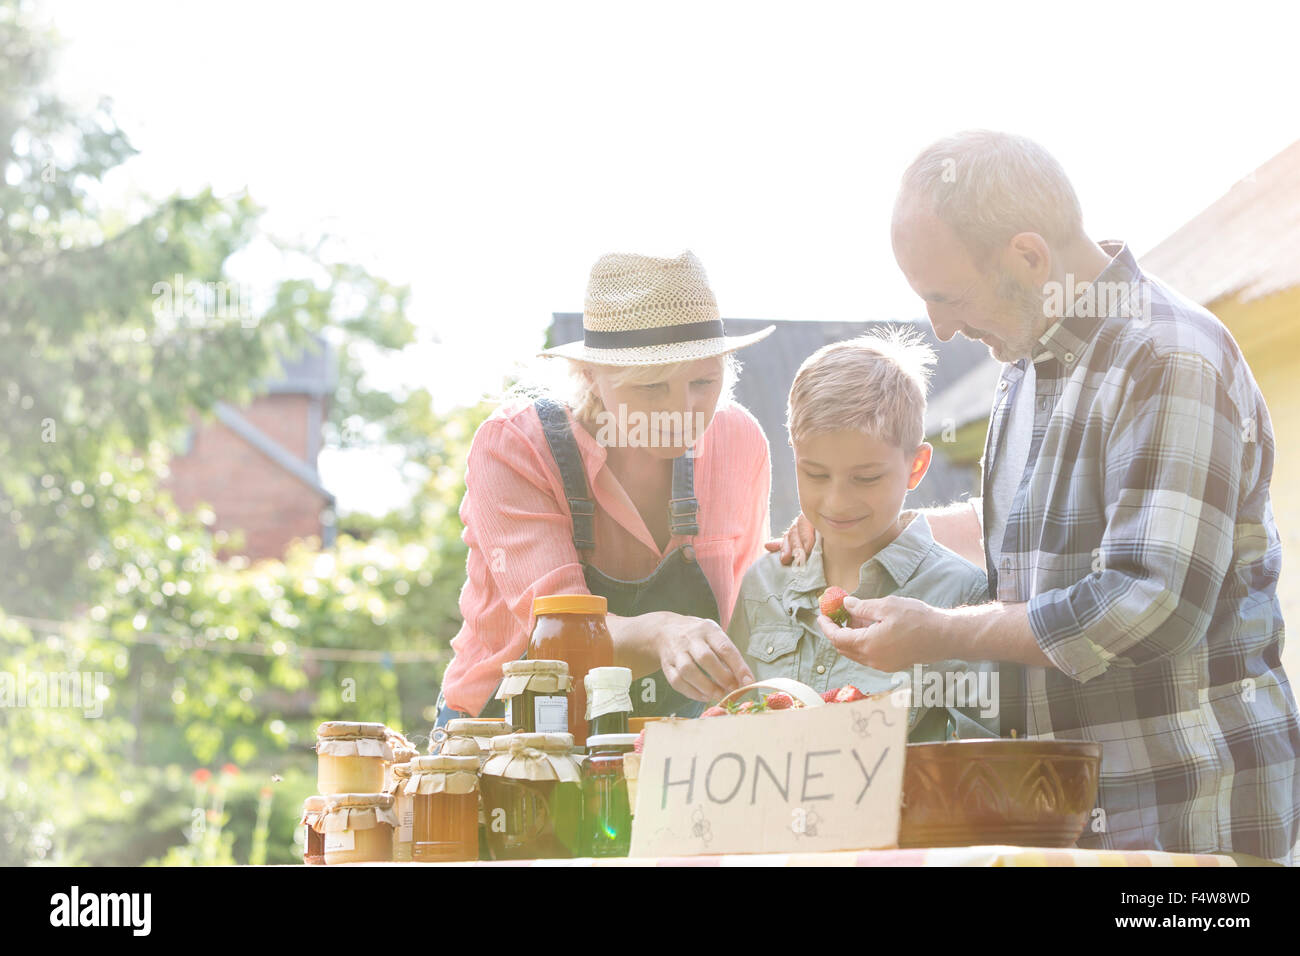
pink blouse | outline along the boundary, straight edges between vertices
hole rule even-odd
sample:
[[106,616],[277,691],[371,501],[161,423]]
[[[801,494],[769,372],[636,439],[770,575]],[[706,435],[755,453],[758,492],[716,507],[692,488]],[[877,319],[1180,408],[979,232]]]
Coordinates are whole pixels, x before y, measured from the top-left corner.
[[[478,715],[500,680],[502,663],[523,655],[531,630],[534,595],[588,592],[579,556],[572,542],[570,513],[559,472],[548,447],[536,409],[529,403],[517,402],[499,409],[476,431],[468,457],[465,496],[459,512],[468,549],[467,580],[458,599],[463,625],[451,644],[455,655],[442,679],[445,702],[457,710]],[[699,441],[694,471],[700,533],[693,540],[698,563],[711,586],[726,629],[744,573],[764,552],[763,543],[769,539],[770,456],[767,441],[756,419],[740,405],[720,406]],[[630,498],[606,464],[606,450],[569,415],[595,505],[593,564],[608,576],[633,581],[650,575],[669,551],[690,541],[675,534],[661,552]]]

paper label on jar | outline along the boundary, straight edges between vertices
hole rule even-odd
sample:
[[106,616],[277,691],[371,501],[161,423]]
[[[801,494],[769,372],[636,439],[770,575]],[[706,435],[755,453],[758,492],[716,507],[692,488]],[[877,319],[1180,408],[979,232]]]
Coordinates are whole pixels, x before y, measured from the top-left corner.
[[413,807],[405,807],[401,813],[398,834],[398,841],[404,843],[413,841]]
[[348,830],[329,832],[324,834],[324,852],[350,851],[355,849],[355,836],[354,831]]
[[567,695],[549,696],[538,695],[534,699],[534,710],[535,730],[539,733],[568,733],[568,699]]

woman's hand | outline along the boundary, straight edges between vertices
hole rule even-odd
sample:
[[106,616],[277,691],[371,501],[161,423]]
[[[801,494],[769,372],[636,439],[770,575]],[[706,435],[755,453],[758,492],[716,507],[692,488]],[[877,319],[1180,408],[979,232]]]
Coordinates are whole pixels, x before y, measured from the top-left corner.
[[701,702],[715,702],[737,688],[753,682],[755,678],[724,630],[711,620],[670,613],[674,621],[660,632],[659,647],[660,665],[670,685],[684,695]]
[[801,512],[779,541],[770,541],[765,543],[765,548],[771,552],[779,551],[781,563],[787,565],[802,566],[815,543],[815,530]]
[[703,702],[714,702],[734,690],[754,681],[754,676],[724,630],[711,620],[668,612],[651,612],[633,617],[620,618],[610,615],[609,619],[616,649],[616,662],[632,668],[635,676],[641,676],[655,669],[661,669],[672,687],[689,698]]

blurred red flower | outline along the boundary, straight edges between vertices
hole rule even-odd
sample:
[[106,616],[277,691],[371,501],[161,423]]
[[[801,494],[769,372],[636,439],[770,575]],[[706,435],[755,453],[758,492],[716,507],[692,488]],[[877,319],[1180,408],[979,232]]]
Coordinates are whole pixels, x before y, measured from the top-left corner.
[[205,768],[198,768],[192,775],[192,781],[197,784],[202,784],[209,780],[212,776],[210,771]]

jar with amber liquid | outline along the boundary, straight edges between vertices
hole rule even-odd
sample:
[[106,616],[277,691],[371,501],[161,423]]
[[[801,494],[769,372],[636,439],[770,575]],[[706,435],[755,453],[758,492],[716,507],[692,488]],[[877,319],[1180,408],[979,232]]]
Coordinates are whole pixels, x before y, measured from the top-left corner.
[[613,641],[606,624],[607,600],[601,596],[586,594],[535,596],[533,603],[534,624],[526,654],[532,660],[561,660],[567,663],[573,686],[569,696],[568,727],[578,745],[584,744],[586,736],[586,694],[584,678],[592,668],[613,666],[614,662]]
[[495,697],[505,702],[505,721],[516,733],[569,733],[569,702],[572,683],[567,662],[560,660],[525,659],[505,662],[502,666],[503,677]]
[[394,800],[392,794],[376,793],[342,793],[325,796],[326,805],[319,822],[323,835],[323,854],[325,863],[330,865],[348,863],[375,862],[391,862],[393,850],[393,831],[398,821],[393,809]]
[[479,764],[477,756],[455,756],[439,754],[415,757],[410,763],[410,778],[404,786],[414,806],[412,857],[414,862],[444,862],[476,860],[479,854]]
[[310,865],[324,865],[324,834],[317,828],[326,804],[326,798],[322,796],[308,796],[304,802],[303,813],[299,823],[305,827],[304,856],[303,863]]
[[483,767],[481,781],[488,846],[493,860],[569,858],[579,853],[581,842],[582,795],[580,766],[572,752],[573,736],[567,734],[514,734],[493,738],[492,753]]
[[388,728],[382,723],[331,721],[320,724],[317,730],[318,778],[318,790],[321,795],[348,793],[383,793],[385,780],[385,765],[394,758]]
[[[512,729],[504,719],[482,718],[460,718],[448,721],[445,726],[434,730],[430,739],[430,752],[453,756],[473,756],[477,758],[480,771],[490,754],[492,738],[510,733]],[[480,787],[478,805],[478,859],[485,860],[492,859],[486,841],[485,818]]]

